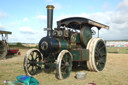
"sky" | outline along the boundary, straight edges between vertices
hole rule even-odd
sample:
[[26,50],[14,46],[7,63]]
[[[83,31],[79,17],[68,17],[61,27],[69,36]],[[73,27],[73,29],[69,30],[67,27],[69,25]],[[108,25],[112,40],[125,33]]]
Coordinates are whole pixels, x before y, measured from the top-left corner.
[[[60,20],[64,18],[71,17],[83,17],[88,18],[106,25],[110,26],[110,28],[109,30],[101,29],[100,32],[100,37],[101,37],[105,40],[122,40],[126,39],[128,40],[128,0],[0,0],[0,30],[9,31],[13,32],[11,33],[13,34],[9,35],[9,42],[13,42],[32,43],[38,43],[42,37],[45,37],[47,32],[42,29],[47,27],[47,13],[46,6],[49,5],[53,5],[55,6],[54,13],[53,22],[53,26],[55,29],[56,25],[56,21]],[[95,30],[97,28],[91,28]]]

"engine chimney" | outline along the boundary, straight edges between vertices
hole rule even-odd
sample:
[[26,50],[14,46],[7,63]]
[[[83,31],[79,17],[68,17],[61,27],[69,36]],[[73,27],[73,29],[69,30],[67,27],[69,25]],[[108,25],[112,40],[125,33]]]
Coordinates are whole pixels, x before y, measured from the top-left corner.
[[47,28],[52,29],[47,31],[47,36],[50,37],[52,36],[52,32],[53,28],[52,30],[53,18],[53,12],[54,6],[52,5],[47,5],[46,9],[47,7]]

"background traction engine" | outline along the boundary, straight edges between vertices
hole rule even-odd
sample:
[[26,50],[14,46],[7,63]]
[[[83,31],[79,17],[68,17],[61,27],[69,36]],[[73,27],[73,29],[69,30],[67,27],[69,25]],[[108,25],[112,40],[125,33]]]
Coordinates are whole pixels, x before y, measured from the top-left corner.
[[47,8],[47,28],[43,29],[47,31],[47,36],[42,38],[39,43],[39,50],[35,48],[29,50],[26,55],[24,59],[24,69],[26,74],[29,75],[34,75],[42,71],[42,67],[45,71],[46,72],[50,72],[52,67],[55,66],[56,66],[56,77],[59,79],[64,79],[68,77],[69,76],[72,69],[72,66],[74,66],[78,65],[78,62],[82,62],[84,66],[85,65],[86,65],[90,71],[94,71],[98,72],[103,70],[105,66],[106,62],[106,47],[103,39],[101,38],[92,38],[92,32],[91,28],[93,27],[97,27],[98,29],[98,33],[101,28],[109,29],[109,27],[100,23],[94,21],[86,18],[78,17],[72,17],[64,19],[61,20],[57,22],[57,28],[52,29],[53,15],[53,11],[54,7],[53,5],[49,5],[45,8]]
[[1,37],[0,44],[0,60],[7,58],[6,55],[7,57],[8,49],[8,34],[11,34],[11,32],[7,31],[2,31],[0,30]]

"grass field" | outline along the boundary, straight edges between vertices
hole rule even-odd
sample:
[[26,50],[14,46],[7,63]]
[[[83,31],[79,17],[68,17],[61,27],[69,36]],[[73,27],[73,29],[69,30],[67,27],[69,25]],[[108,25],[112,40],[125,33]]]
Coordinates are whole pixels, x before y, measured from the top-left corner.
[[[78,69],[74,71],[72,71],[70,77],[64,80],[57,80],[55,77],[55,72],[49,74],[42,72],[41,73],[34,76],[40,83],[40,85],[88,85],[89,82],[96,81],[94,82],[98,85],[128,85],[128,54],[120,54],[122,53],[116,54],[112,53],[108,53],[107,59],[107,63],[105,68],[104,71],[100,72],[91,72],[84,69],[84,68],[80,70]],[[0,63],[0,85],[3,85],[3,81],[6,80],[16,80],[16,76],[23,75],[25,75],[23,68],[23,61],[25,54],[28,49],[20,49],[21,54],[20,56],[16,55],[11,58],[9,58],[5,60],[1,60]],[[77,71],[82,71],[87,73],[86,79],[84,80],[78,80],[74,78],[76,72],[79,72]],[[111,50],[110,48],[109,50]]]
[[119,53],[124,54],[128,54],[128,47],[107,47],[108,54],[109,53]]

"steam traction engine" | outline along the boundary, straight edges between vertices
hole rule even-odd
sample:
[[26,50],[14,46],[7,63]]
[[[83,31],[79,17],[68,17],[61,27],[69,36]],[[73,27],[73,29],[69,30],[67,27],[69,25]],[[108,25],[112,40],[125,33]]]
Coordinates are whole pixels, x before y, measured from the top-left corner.
[[2,31],[0,30],[1,37],[0,44],[0,60],[3,59],[5,59],[8,52],[8,34],[12,34],[12,32],[6,31]]
[[100,23],[94,21],[86,18],[76,17],[74,17],[63,19],[57,22],[57,28],[52,29],[53,15],[53,11],[54,7],[53,5],[49,5],[45,8],[47,8],[47,28],[43,29],[46,30],[47,30],[47,36],[42,38],[39,43],[39,50],[34,48],[29,50],[26,55],[24,59],[24,69],[26,74],[29,75],[34,75],[40,72],[42,69],[43,68],[46,70],[50,69],[52,66],[56,65],[56,77],[59,79],[64,79],[68,77],[69,76],[73,66],[77,65],[77,62],[85,62],[82,64],[85,64],[88,68],[90,71],[94,71],[98,72],[103,70],[105,66],[106,62],[106,47],[103,39],[101,38],[92,38],[92,32],[91,28],[93,27],[97,27],[99,31],[102,28],[109,29],[109,27]]

